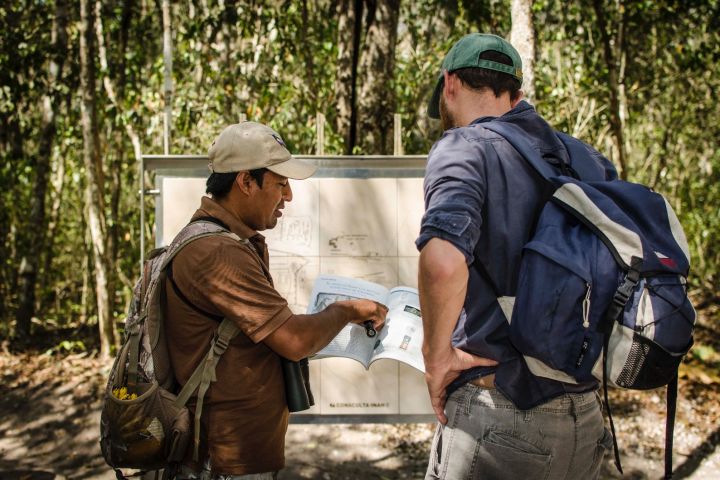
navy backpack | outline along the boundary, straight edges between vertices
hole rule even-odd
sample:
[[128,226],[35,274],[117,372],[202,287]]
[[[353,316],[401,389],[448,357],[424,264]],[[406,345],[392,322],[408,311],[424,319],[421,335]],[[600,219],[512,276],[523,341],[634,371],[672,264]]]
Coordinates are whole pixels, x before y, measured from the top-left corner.
[[614,427],[607,395],[607,386],[643,390],[667,386],[665,477],[672,476],[672,448],[679,363],[692,346],[695,311],[688,298],[686,281],[689,269],[689,253],[685,235],[673,210],[662,196],[645,186],[620,180],[605,181],[592,166],[597,165],[584,144],[570,136],[558,134],[570,154],[571,164],[558,166],[561,174],[534,149],[521,129],[506,122],[492,121],[481,125],[503,136],[530,164],[544,180],[550,199],[543,206],[531,239],[524,247],[510,329],[510,339],[535,375],[569,383],[581,383],[596,379],[603,382],[605,402],[613,435],[616,467],[622,473]]

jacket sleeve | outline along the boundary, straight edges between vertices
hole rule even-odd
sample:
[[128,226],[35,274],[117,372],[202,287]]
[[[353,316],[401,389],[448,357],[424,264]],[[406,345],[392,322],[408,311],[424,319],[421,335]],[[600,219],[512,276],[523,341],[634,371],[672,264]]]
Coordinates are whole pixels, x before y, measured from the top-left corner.
[[481,233],[482,221],[481,214],[486,192],[486,177],[483,155],[484,151],[479,142],[472,143],[462,136],[462,129],[454,129],[447,132],[435,145],[429,155],[424,184],[425,213],[423,217],[419,236],[415,244],[420,251],[431,238],[440,238],[451,243],[462,252],[468,264],[474,261],[473,251]]

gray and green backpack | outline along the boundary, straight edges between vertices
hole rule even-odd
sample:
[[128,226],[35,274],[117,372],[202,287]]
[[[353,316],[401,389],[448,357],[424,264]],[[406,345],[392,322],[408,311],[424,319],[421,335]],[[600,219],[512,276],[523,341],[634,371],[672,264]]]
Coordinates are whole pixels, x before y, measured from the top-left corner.
[[[175,255],[191,242],[204,237],[218,235],[229,237],[239,242],[248,243],[211,219],[207,218],[192,222],[182,229],[169,246],[152,251],[145,262],[141,277],[136,284],[132,302],[125,323],[125,336],[123,344],[113,364],[103,399],[100,445],[104,459],[115,471],[118,479],[124,479],[126,474],[120,469],[134,469],[143,472],[165,470],[164,477],[170,478],[186,454],[194,430],[194,458],[198,459],[200,421],[205,394],[211,382],[215,380],[215,367],[232,339],[238,334],[238,328],[229,319],[222,319],[213,340],[209,344],[207,353],[183,388],[179,389],[171,367],[163,326],[164,318],[162,307],[168,270]],[[197,391],[197,406],[192,427],[186,402]]]

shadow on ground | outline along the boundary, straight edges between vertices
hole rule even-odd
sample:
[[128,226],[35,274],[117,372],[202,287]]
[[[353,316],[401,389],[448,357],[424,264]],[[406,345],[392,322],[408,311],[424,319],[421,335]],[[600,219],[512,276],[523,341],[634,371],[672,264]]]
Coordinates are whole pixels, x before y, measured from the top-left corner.
[[[79,355],[59,357],[34,354],[9,354],[0,352],[0,480],[86,479],[109,480],[116,478],[113,471],[105,465],[98,445],[100,397],[104,384],[102,366],[95,358]],[[279,475],[280,480],[317,479],[326,480],[385,479],[422,479],[434,426],[429,424],[404,424],[320,425],[294,424],[289,427],[286,445],[286,467]],[[662,478],[664,439],[664,392],[614,392],[612,399],[625,475],[621,476],[615,469],[611,458],[607,458],[600,478],[604,480],[625,479],[645,480]],[[675,478],[720,479],[719,469],[707,460],[719,458],[720,430],[717,420],[720,416],[720,389],[717,385],[691,381],[691,377],[682,378],[675,439]]]
[[99,424],[100,393],[102,386],[102,375],[96,360],[79,357],[68,357],[57,359],[50,356],[18,356],[4,359],[0,364],[0,410],[3,414],[0,423],[0,478],[40,479],[53,478],[53,472],[75,479],[91,479],[102,478],[107,469],[101,456],[98,440]]

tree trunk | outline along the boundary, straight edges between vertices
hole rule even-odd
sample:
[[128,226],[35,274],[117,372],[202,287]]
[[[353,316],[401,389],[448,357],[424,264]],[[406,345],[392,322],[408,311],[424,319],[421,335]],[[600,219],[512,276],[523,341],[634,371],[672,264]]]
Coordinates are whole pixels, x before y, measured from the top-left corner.
[[[317,83],[315,77],[313,57],[313,53],[311,49],[305,47],[306,45],[310,45],[307,35],[307,29],[303,28],[300,33],[301,45],[303,46],[301,49],[301,53],[304,59],[305,69],[305,80],[308,87],[304,90],[308,92],[307,104],[311,106],[316,106],[318,102],[318,92]],[[307,0],[302,0],[301,5],[301,12],[303,25],[309,25],[310,22],[308,4]]]
[[39,252],[44,252],[46,213],[45,202],[52,151],[56,132],[56,115],[61,99],[59,90],[67,49],[67,4],[62,0],[56,2],[52,34],[52,50],[49,64],[48,91],[43,97],[41,107],[43,112],[38,152],[31,159],[31,165],[35,173],[28,222],[32,227],[29,231],[27,254],[20,260],[19,285],[19,303],[16,315],[16,338],[27,338],[31,333],[31,320],[35,313],[35,296],[41,256]]
[[[45,250],[43,253],[43,274],[38,282],[40,290],[46,290],[49,286],[49,282],[55,281],[50,275],[54,258],[55,244],[57,240],[56,232],[60,223],[61,214],[66,212],[61,211],[66,189],[65,177],[67,169],[67,150],[63,149],[51,160],[53,164],[50,181],[51,187],[48,201],[50,205],[50,209],[47,219],[47,236],[45,240]],[[66,93],[63,97],[63,110],[58,114],[71,118],[75,107],[72,94]],[[59,312],[59,301],[57,294],[57,286],[55,286],[56,293],[55,298],[56,307]],[[80,228],[80,231],[85,231],[84,222]],[[72,90],[77,89],[74,83]],[[65,147],[66,149],[75,147]]]
[[624,7],[624,1],[620,1],[619,23],[615,42],[617,63],[618,67],[618,110],[619,122],[621,126],[622,135],[624,160],[627,164],[626,166],[629,171],[633,168],[630,164],[631,153],[632,153],[631,135],[623,135],[628,127],[629,114],[627,101],[625,71],[627,60],[627,51],[625,41],[625,33],[627,22],[627,15],[628,9]]
[[526,97],[532,104],[535,99],[534,76],[536,38],[532,14],[532,0],[511,0],[511,12],[512,26],[510,38],[510,42],[519,51],[523,66],[523,81],[522,88]]
[[[93,268],[92,252],[87,247],[83,253],[83,274],[80,301],[80,323],[83,324],[87,323],[90,313],[90,303],[92,296],[90,289],[91,289],[91,283],[90,272]],[[86,245],[90,243],[88,231],[84,222],[82,222],[85,232]],[[85,212],[87,212],[87,208],[84,208]]]
[[[125,64],[127,41],[132,15],[131,0],[124,0],[123,5],[123,12],[121,25],[119,46],[116,58],[118,59],[115,70],[118,80],[113,84],[107,58],[107,52],[103,25],[102,2],[96,1],[95,5],[96,19],[96,32],[98,52],[102,75],[102,82],[108,98],[115,107],[118,114],[114,117],[118,127],[132,128],[124,115],[125,71]],[[120,200],[122,192],[121,175],[123,171],[126,156],[124,138],[121,128],[116,128],[113,133],[117,151],[110,165],[110,185],[105,185],[110,192],[110,218],[119,219]],[[118,267],[117,263],[119,234],[119,221],[114,221],[108,229],[106,247],[108,262],[114,267],[108,273],[107,288],[110,295],[109,304],[112,310],[115,304],[114,294],[118,280],[117,275]],[[111,322],[113,331],[112,338],[116,341],[120,339],[114,322]]]
[[114,343],[110,297],[108,289],[108,278],[111,269],[106,250],[106,227],[103,196],[104,188],[100,166],[99,142],[96,107],[96,93],[95,48],[94,13],[92,0],[80,0],[81,18],[80,53],[81,79],[81,119],[83,135],[83,161],[86,173],[85,198],[88,225],[93,253],[97,311],[100,340],[100,358],[109,358]]
[[45,272],[39,283],[41,289],[47,288],[49,279],[48,272],[50,271],[53,257],[51,253],[54,249],[54,241],[58,224],[60,219],[60,208],[63,197],[65,185],[64,179],[65,173],[65,160],[64,155],[60,154],[56,161],[56,165],[51,175],[50,183],[52,187],[50,193],[50,209],[47,222],[47,237],[45,243],[45,250],[43,253],[43,272]]
[[359,144],[363,152],[370,154],[391,154],[393,147],[393,116],[396,106],[396,98],[394,90],[394,71],[400,4],[400,0],[377,0],[370,8],[366,17],[369,22],[359,69],[361,73],[362,82],[358,98],[358,106]]
[[233,55],[236,43],[237,29],[237,15],[235,2],[220,0],[219,4],[222,9],[221,22],[221,40],[223,47],[223,59],[225,74],[222,76],[225,90],[224,101],[223,117],[226,124],[230,124],[237,123],[239,119],[236,110],[237,103],[236,98],[236,87],[237,79],[234,74],[236,70],[235,60]]
[[168,155],[170,152],[170,142],[172,127],[172,102],[173,94],[172,71],[173,66],[172,55],[171,15],[172,12],[170,0],[162,0],[163,24],[163,42],[164,76],[164,154]]
[[[116,56],[120,61],[117,67],[117,82],[112,80],[108,66],[108,58],[101,12],[102,2],[96,0],[96,30],[98,45],[98,56],[103,73],[102,81],[107,97],[113,105],[118,113],[117,118],[131,142],[135,162],[139,165],[141,161],[141,147],[139,135],[135,130],[132,123],[128,119],[129,117],[123,114],[126,109],[124,101],[125,86],[125,62],[128,34],[130,26],[132,10],[131,6],[132,0],[125,0],[123,4],[123,20],[121,24],[119,51]],[[118,217],[121,191],[121,172],[124,164],[125,152],[121,131],[118,131],[117,139],[118,151],[112,166],[113,172],[111,190],[111,213],[114,219]],[[108,278],[109,292],[114,292],[119,278],[114,274],[117,270],[117,256],[119,232],[117,228],[119,222],[114,222],[109,233],[107,250],[109,255],[109,262],[116,267]],[[113,339],[118,340],[118,333],[113,322]]]
[[362,19],[362,0],[342,0],[337,4],[338,24],[338,55],[335,88],[337,113],[335,119],[335,126],[337,131],[343,139],[344,145],[344,154],[352,154],[356,141],[356,121],[357,115],[356,100],[357,75]]
[[[0,116],[0,151],[7,152],[6,158],[13,163],[19,163],[24,156],[24,148],[17,115],[4,115]],[[14,297],[16,296],[18,271],[15,264],[3,261],[0,265],[0,318],[9,324],[11,317],[10,313],[13,309]],[[17,259],[16,248],[16,236],[15,213],[9,208],[0,208],[0,258],[7,259]],[[17,181],[17,173],[10,169],[6,178],[7,184],[14,185]]]
[[[618,73],[618,67],[611,43],[610,36],[607,26],[606,19],[608,14],[603,7],[602,0],[593,0],[593,6],[595,11],[602,42],[605,63],[608,70],[608,83],[610,94],[610,124],[613,135],[613,141],[617,155],[617,159],[620,169],[620,178],[627,179],[627,167],[626,152],[624,136],[624,122],[620,99],[620,81]],[[618,45],[618,49],[622,49],[622,45]],[[622,11],[622,3],[620,6]]]

